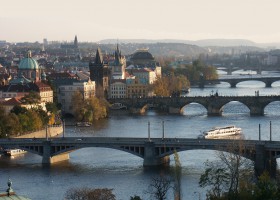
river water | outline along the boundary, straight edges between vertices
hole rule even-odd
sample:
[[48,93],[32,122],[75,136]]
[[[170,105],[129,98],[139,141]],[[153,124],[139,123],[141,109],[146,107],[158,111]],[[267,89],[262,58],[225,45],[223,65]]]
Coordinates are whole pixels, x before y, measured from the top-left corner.
[[[142,165],[144,160],[133,155],[117,150],[102,148],[85,148],[70,153],[70,160],[52,165],[51,167],[46,167],[41,164],[41,157],[30,153],[12,158],[0,157],[0,193],[8,188],[6,183],[9,178],[13,181],[13,188],[17,194],[28,197],[34,200],[62,200],[67,190],[73,187],[108,188],[112,188],[118,200],[129,200],[131,196],[138,195],[145,199],[150,199],[149,195],[144,191],[147,191],[152,178],[157,177],[161,174],[173,177],[174,161],[173,155],[171,159],[170,167],[155,169],[144,169]],[[93,124],[93,127],[77,128],[73,126],[66,126],[66,136],[86,137],[90,136],[95,137],[104,137],[108,136],[117,137],[148,137],[148,122],[150,122],[151,137],[162,137],[162,121],[164,121],[164,126],[165,136],[173,138],[177,137],[190,138],[196,138],[201,131],[207,130],[214,126],[235,125],[242,128],[245,138],[250,139],[259,139],[259,124],[261,124],[261,136],[262,140],[269,140],[269,124],[272,123],[272,140],[280,140],[280,135],[277,130],[280,130],[280,102],[271,103],[266,107],[264,116],[250,116],[248,108],[240,103],[236,102],[231,102],[226,105],[222,116],[214,117],[209,117],[205,108],[198,104],[192,104],[185,107],[183,115],[172,115],[150,111],[143,115],[131,115],[127,113],[120,112],[116,112],[111,115],[109,119],[102,120]],[[204,169],[204,163],[207,159],[212,160],[216,159],[214,151],[206,150],[193,150],[179,153],[182,169],[182,192],[184,200],[201,199],[205,199],[205,189],[199,187],[198,183],[200,175]],[[236,88],[230,88],[228,83],[222,83],[218,85],[206,87],[204,89],[196,88],[191,88],[190,96],[207,95],[217,92],[221,95],[247,95],[254,96],[256,90],[261,95],[280,95],[280,82],[273,83],[272,88],[265,88],[263,83],[255,81],[249,81],[238,84]],[[173,192],[169,192],[168,199],[173,199]]]

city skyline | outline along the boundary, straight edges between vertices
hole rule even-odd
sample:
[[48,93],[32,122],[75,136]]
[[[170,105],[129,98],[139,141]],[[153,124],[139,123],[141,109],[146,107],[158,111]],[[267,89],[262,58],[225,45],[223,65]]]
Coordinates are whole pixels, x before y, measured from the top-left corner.
[[1,4],[0,24],[1,28],[0,36],[0,40],[5,40],[9,42],[29,42],[42,41],[44,37],[51,41],[73,41],[73,35],[78,35],[79,41],[97,42],[104,39],[167,39],[190,40],[213,39],[245,39],[260,43],[265,43],[280,42],[280,28],[275,22],[280,15],[278,11],[280,4],[279,0],[271,0],[267,1],[259,0],[237,0],[233,1],[215,0],[209,2],[204,0],[179,0],[173,1],[161,0],[147,1],[149,0],[135,1],[124,0],[118,1],[98,1],[82,0],[78,2],[71,2],[63,0],[59,1],[51,0],[44,4],[35,0],[25,1],[10,0]]

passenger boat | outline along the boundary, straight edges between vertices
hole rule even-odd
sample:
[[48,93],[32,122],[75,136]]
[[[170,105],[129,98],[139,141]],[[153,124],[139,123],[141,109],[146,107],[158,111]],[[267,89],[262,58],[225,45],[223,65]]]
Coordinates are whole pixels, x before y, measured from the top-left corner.
[[4,149],[4,155],[10,156],[14,156],[26,153],[26,151],[21,149]]
[[222,138],[227,137],[225,138],[232,136],[240,135],[242,132],[241,128],[240,128],[233,126],[227,126],[223,127],[218,127],[212,128],[212,129],[208,131],[205,131],[197,137],[200,139],[209,139]]

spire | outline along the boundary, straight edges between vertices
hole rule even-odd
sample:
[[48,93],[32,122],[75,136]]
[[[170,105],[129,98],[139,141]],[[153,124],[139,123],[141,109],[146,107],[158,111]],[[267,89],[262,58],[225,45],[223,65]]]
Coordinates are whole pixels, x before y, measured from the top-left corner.
[[31,50],[30,49],[27,53],[27,58],[31,58],[32,56]]
[[119,65],[120,63],[120,53],[119,48],[117,43],[117,47],[115,53],[115,65]]
[[77,35],[75,35],[74,44],[75,47],[78,48],[78,44]]
[[103,65],[103,57],[101,51],[101,50],[98,46],[96,53],[95,62],[96,66],[97,64],[102,65]]

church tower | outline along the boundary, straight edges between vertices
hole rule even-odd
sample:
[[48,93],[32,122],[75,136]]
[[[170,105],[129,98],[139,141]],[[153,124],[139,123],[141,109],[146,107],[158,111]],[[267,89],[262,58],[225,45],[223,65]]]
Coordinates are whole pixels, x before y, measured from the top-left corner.
[[74,47],[77,48],[78,48],[78,44],[77,35],[75,35],[74,43]]
[[100,48],[98,46],[96,53],[95,61],[89,63],[90,75],[90,77],[91,81],[95,81],[95,82],[97,89],[100,88],[102,88],[106,97],[107,94],[108,88],[109,87],[109,83],[110,71],[107,64],[105,64],[103,58],[102,53]]

